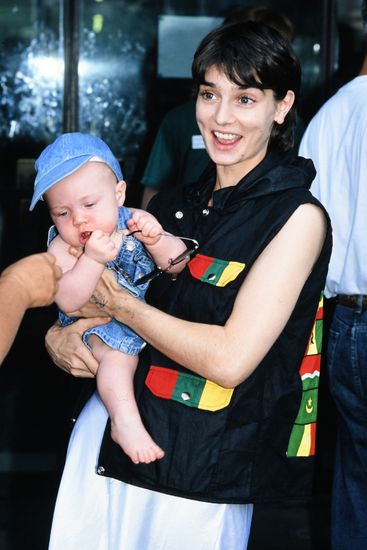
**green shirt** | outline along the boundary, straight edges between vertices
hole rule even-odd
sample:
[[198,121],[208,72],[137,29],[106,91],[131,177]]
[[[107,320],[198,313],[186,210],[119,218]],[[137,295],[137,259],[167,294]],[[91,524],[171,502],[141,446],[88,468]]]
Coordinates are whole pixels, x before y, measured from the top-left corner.
[[160,189],[197,181],[208,164],[210,160],[205,148],[195,117],[195,101],[191,100],[168,112],[165,116],[158,131],[141,183],[145,186]]

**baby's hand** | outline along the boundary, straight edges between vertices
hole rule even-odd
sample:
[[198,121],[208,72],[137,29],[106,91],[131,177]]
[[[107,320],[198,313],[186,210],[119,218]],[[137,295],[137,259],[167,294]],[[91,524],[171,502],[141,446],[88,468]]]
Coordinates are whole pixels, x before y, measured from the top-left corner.
[[134,211],[131,219],[127,221],[128,229],[131,231],[129,232],[140,231],[134,235],[135,237],[146,245],[153,245],[157,243],[160,239],[163,233],[163,228],[158,222],[155,217],[147,212],[140,210]]
[[99,263],[104,264],[113,260],[116,258],[118,251],[116,245],[109,235],[106,234],[100,230],[94,230],[85,245],[85,249],[84,251],[85,255]]

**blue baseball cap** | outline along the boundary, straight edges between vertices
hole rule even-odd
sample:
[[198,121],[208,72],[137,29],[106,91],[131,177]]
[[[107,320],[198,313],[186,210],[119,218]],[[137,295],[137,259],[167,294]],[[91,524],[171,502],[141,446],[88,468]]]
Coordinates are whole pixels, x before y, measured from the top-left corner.
[[107,164],[115,174],[118,181],[122,181],[123,177],[119,163],[106,143],[97,136],[75,132],[63,134],[57,138],[54,142],[46,147],[38,158],[35,163],[36,175],[34,191],[29,210],[32,211],[37,202],[42,198],[43,194],[47,191],[54,185],[77,170],[87,162],[94,158]]

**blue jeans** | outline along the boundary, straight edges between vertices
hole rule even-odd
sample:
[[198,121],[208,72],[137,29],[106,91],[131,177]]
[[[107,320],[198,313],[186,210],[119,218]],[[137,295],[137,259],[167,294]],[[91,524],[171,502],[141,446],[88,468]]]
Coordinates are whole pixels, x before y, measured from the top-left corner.
[[328,346],[328,366],[331,392],[337,408],[337,437],[331,508],[331,541],[333,550],[365,550],[367,546],[367,311],[363,312],[360,306],[353,308],[337,305],[330,327]]

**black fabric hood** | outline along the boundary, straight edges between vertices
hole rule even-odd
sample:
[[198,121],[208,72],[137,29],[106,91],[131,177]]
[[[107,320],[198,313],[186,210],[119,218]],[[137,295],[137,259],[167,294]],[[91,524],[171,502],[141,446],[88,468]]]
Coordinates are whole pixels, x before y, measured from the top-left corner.
[[[236,185],[216,191],[213,196],[213,208],[218,209],[228,208],[246,200],[275,193],[289,189],[302,187],[308,189],[316,175],[316,171],[313,162],[309,159],[297,156],[292,152],[285,154],[270,150],[264,159]],[[198,182],[188,185],[185,190],[185,199],[190,203],[207,203],[211,195],[215,179],[215,166],[212,162],[203,174]]]

